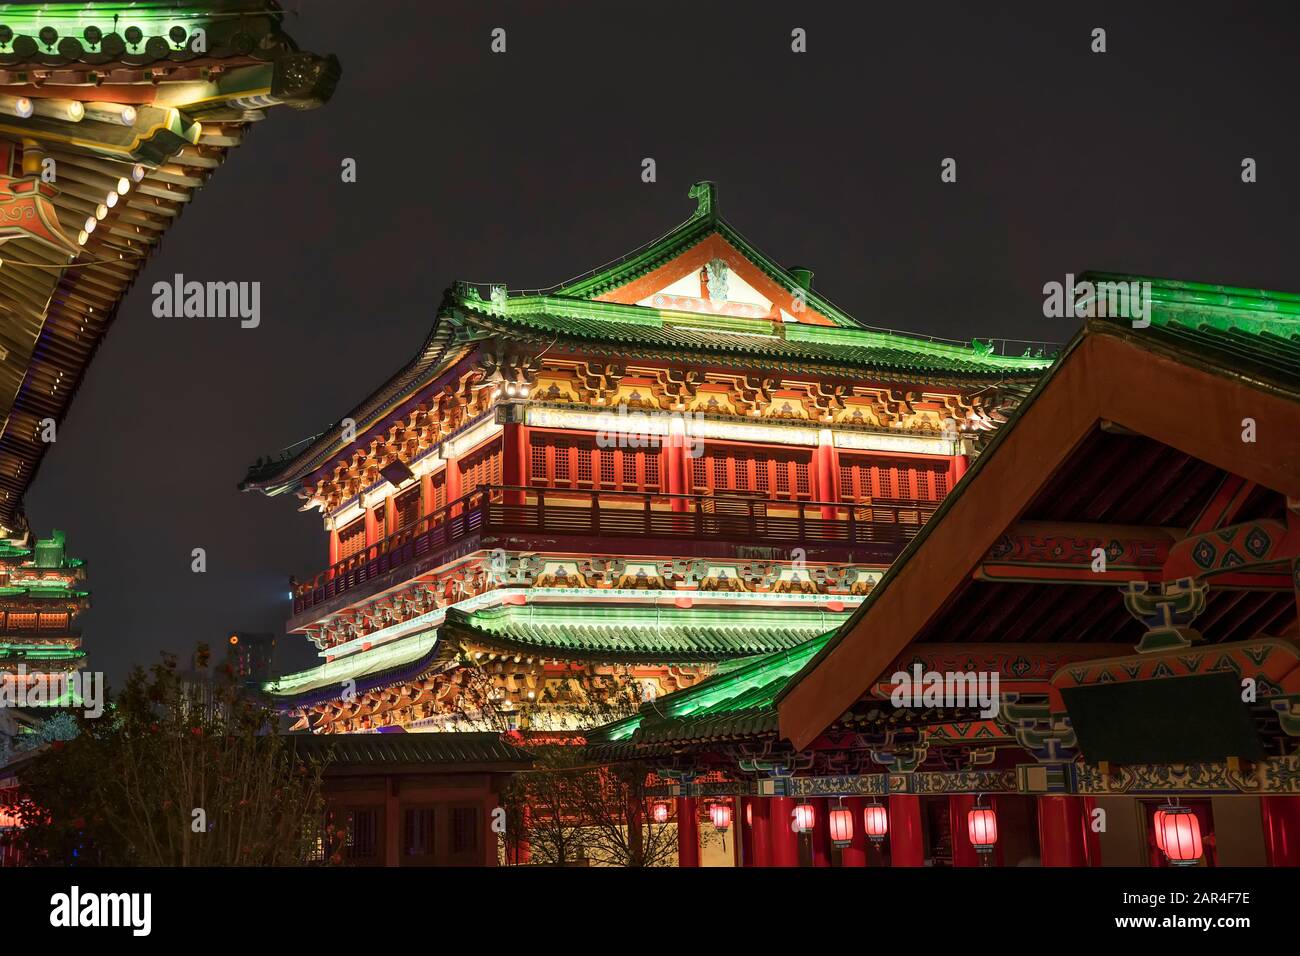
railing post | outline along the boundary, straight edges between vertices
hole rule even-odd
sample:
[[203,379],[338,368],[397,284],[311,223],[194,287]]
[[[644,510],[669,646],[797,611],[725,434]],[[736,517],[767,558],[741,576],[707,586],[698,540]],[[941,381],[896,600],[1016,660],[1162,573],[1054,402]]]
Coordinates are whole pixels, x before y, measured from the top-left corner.
[[589,518],[592,534],[596,536],[600,536],[600,521],[599,494],[597,490],[593,488],[590,492],[591,498],[589,513]]
[[537,531],[544,531],[546,523],[545,518],[545,499],[546,489],[539,488],[537,494]]

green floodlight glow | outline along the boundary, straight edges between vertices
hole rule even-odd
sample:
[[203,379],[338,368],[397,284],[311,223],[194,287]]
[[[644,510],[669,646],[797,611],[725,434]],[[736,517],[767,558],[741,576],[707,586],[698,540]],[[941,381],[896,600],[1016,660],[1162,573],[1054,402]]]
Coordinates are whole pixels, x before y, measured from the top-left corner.
[[[826,644],[837,631],[832,631],[794,648],[753,658],[730,671],[710,678],[692,687],[660,698],[654,702],[654,711],[662,718],[678,718],[715,712],[722,713],[737,709],[754,710],[770,706],[789,679],[801,670]],[[602,734],[610,743],[629,739],[641,725],[644,716],[640,713],[607,726]]]
[[87,29],[94,27],[104,36],[115,33],[125,40],[127,30],[138,29],[142,36],[137,44],[125,44],[131,53],[141,53],[148,40],[156,36],[165,38],[171,48],[181,48],[168,35],[175,26],[185,30],[187,40],[195,29],[207,28],[218,19],[272,13],[267,7],[221,12],[197,6],[179,8],[166,0],[138,0],[138,2],[104,3],[54,3],[38,4],[0,3],[0,26],[6,27],[16,36],[26,36],[39,40],[40,31],[47,26],[56,29],[60,39],[71,37],[83,42]]

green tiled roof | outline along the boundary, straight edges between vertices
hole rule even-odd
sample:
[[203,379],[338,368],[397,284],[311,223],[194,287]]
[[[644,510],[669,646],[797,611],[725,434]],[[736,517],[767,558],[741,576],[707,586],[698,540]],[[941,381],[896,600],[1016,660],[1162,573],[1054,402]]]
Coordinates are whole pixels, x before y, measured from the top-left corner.
[[587,740],[594,754],[608,759],[628,755],[644,747],[673,747],[737,736],[758,735],[777,732],[778,722],[775,700],[788,681],[804,667],[831,638],[832,631],[805,642],[794,648],[755,657],[685,690],[679,691],[643,705],[637,715],[612,723],[589,734]]
[[1127,335],[1152,347],[1172,349],[1191,360],[1215,366],[1218,371],[1261,379],[1290,392],[1300,391],[1300,294],[1107,273],[1085,273],[1079,281],[1126,283],[1151,283],[1150,328],[1134,328],[1130,319],[1108,318],[1091,320],[1092,329]]
[[834,613],[817,609],[763,610],[748,608],[605,607],[534,604],[504,605],[467,614],[456,610],[449,611],[445,627],[470,640],[536,653],[613,661],[696,663],[717,661],[794,648],[848,620],[848,613]]
[[527,751],[504,742],[498,734],[474,732],[443,732],[439,733],[394,733],[315,735],[292,735],[286,739],[296,754],[305,757],[328,758],[330,765],[336,767],[391,767],[395,765],[438,765],[495,764],[532,765],[532,756]]
[[1032,378],[1051,364],[1051,357],[998,355],[988,346],[964,346],[898,333],[846,327],[787,324],[776,328],[766,320],[721,317],[548,295],[509,297],[497,308],[472,290],[460,290],[451,301],[464,312],[462,320],[502,334],[525,331],[616,346],[640,346],[665,350],[722,353],[763,360],[809,361],[827,365],[919,374]]
[[341,694],[347,681],[373,680],[391,672],[398,672],[429,657],[437,646],[438,631],[432,629],[380,645],[369,650],[348,655],[307,670],[283,675],[262,685],[262,690],[275,698],[299,697],[324,689],[334,688]]

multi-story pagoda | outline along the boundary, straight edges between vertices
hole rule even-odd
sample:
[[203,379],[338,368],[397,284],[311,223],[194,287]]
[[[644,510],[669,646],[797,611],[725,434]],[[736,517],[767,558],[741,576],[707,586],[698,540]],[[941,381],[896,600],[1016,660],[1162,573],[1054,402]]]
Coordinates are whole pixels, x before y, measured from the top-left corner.
[[686,688],[734,658],[794,647],[843,623],[965,470],[985,434],[1002,422],[1051,360],[978,342],[963,345],[867,328],[820,295],[808,270],[777,265],[720,217],[714,185],[699,183],[694,215],[666,236],[579,280],[536,293],[458,283],[448,290],[420,353],[337,424],[250,471],[243,487],[274,495],[292,492],[324,517],[329,565],[294,586],[289,629],[314,643],[322,664],[267,685],[279,704],[317,732],[472,729],[479,703],[466,700],[471,687],[487,682],[487,698],[517,726],[535,731],[573,728],[573,705],[627,678],[644,699]]
[[[50,538],[33,541],[30,537],[0,542],[0,680],[10,684],[9,694],[20,694],[18,683],[34,685],[50,675],[65,674],[77,670],[85,656],[75,622],[79,613],[88,607],[88,592],[79,586],[85,577],[82,560],[66,557],[64,532],[55,530]],[[60,698],[39,700],[36,704],[66,704],[74,701]]]

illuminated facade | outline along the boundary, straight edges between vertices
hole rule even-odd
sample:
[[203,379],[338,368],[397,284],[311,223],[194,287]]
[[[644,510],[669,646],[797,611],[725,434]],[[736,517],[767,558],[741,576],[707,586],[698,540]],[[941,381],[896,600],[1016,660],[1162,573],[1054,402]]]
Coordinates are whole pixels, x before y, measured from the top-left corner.
[[267,684],[276,701],[314,732],[481,730],[573,731],[583,726],[582,704],[629,683],[642,700],[688,688],[734,658],[793,648],[842,624],[935,509],[991,433],[1034,383],[1050,358],[978,342],[961,345],[865,328],[813,289],[811,271],[774,264],[720,216],[713,184],[694,186],[695,214],[668,235],[583,278],[537,293],[458,283],[448,290],[421,352],[330,430],[252,468],[243,487],[272,495],[290,493],[323,516],[330,560],[322,571],[294,584],[289,630],[313,642],[322,664]]

